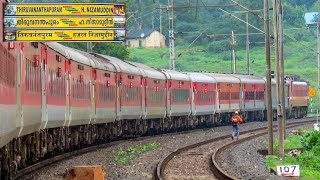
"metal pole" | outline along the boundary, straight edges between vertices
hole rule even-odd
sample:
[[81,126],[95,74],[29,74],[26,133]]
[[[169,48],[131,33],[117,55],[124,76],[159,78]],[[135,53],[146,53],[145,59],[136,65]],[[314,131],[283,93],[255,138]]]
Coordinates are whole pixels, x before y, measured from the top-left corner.
[[320,93],[319,95],[320,91],[320,0],[318,0],[318,84],[317,89],[318,87],[317,92],[318,92],[317,95],[318,99],[317,106],[317,123],[319,126],[319,109],[320,97]]
[[160,18],[160,23],[159,21],[160,25],[159,24],[160,28],[159,26],[160,32],[161,35],[162,33],[162,7],[160,3],[159,16],[160,16],[159,20]]
[[271,155],[273,154],[273,124],[272,109],[272,105],[271,86],[271,68],[270,49],[270,32],[269,5],[269,0],[264,0],[264,9],[265,29],[265,40],[266,60],[266,92],[267,110],[268,130],[268,139],[269,143],[268,148],[268,154]]
[[232,66],[233,72],[231,73],[236,74],[236,61],[235,46],[236,45],[234,33],[232,30]]
[[249,28],[248,24],[249,22],[248,17],[248,13],[246,13],[246,23],[247,21],[246,26],[246,50],[247,66],[247,74],[250,75],[250,48],[249,33]]
[[173,0],[168,0],[168,9],[169,13],[168,11],[169,21],[169,40],[170,56],[170,64],[169,68],[173,70],[175,70],[175,64],[174,60],[175,62],[174,45],[174,24],[173,7]]
[[[154,23],[154,11],[150,12],[152,13],[151,22],[152,20],[152,28],[153,30],[155,26],[154,25],[155,21]],[[155,6],[152,6],[152,8],[155,8]]]
[[274,28],[274,41],[275,51],[276,71],[277,93],[277,105],[278,103],[277,110],[278,130],[279,150],[279,155],[281,160],[283,159],[284,155],[284,147],[283,142],[284,144],[283,130],[283,126],[282,117],[281,117],[283,113],[283,107],[281,107],[281,92],[279,84],[280,84],[280,74],[279,49],[279,37],[278,16],[279,10],[278,1],[280,0],[273,0],[273,8]]
[[284,78],[284,73],[285,75],[284,68],[284,40],[283,15],[283,11],[282,0],[279,0],[279,23],[279,47],[280,53],[279,51],[279,56],[280,64],[279,62],[280,68],[280,74],[279,72],[280,78],[280,95],[281,101],[280,101],[282,109],[282,117],[281,115],[283,126],[283,135],[285,141],[286,137],[286,110],[285,101],[286,103],[285,84],[286,82]]
[[87,42],[87,52],[90,53],[91,53],[91,42]]

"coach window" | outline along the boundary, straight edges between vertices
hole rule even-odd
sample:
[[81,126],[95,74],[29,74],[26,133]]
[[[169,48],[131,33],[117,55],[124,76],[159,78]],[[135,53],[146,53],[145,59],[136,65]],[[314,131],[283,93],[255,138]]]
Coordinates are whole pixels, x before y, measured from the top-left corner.
[[130,102],[139,100],[140,95],[139,94],[139,87],[133,87],[126,85],[124,85],[123,88],[122,94],[123,100],[128,101]]
[[197,97],[198,101],[200,101],[201,103],[202,99],[202,91],[198,91],[197,93]]
[[127,92],[126,85],[123,85],[122,92],[122,97],[124,101],[127,101],[127,94],[126,96]]
[[97,84],[98,88],[97,86],[96,89],[98,92],[99,97],[98,95],[99,99],[98,97],[99,102],[104,102],[105,99],[104,98],[105,96],[104,91],[101,87],[101,83]]
[[109,85],[108,87],[102,89],[106,89],[107,98],[107,102],[113,102],[114,98],[114,86],[113,85]]
[[221,92],[220,95],[220,100],[229,100],[230,98],[230,93],[228,92]]
[[254,100],[255,98],[255,93],[256,92],[252,91],[250,93],[250,100]]
[[246,91],[245,94],[245,99],[248,100],[249,98],[249,92]]
[[41,92],[41,82],[40,75],[41,71],[40,66],[36,66],[35,62],[30,60],[31,59],[26,58],[25,65],[25,70],[26,74],[25,77],[26,91],[30,92],[39,93]]
[[189,89],[173,89],[172,91],[173,97],[173,101],[176,102],[188,102],[189,98]]
[[199,91],[198,94],[198,101],[201,102],[213,102],[213,99],[214,91],[206,91],[208,92],[203,91]]
[[209,91],[207,92],[208,96],[208,102],[213,102],[214,98],[214,91]]
[[72,87],[73,91],[73,99],[86,100],[90,99],[90,81],[74,78],[73,79]]
[[99,98],[99,102],[106,102],[107,100],[106,92],[107,88],[104,88],[103,84],[99,83],[98,86]]
[[49,91],[49,95],[52,96],[57,96],[61,97],[65,95],[65,88],[64,83],[65,85],[64,77],[62,76],[59,77],[57,72],[55,70],[51,69],[48,70],[49,74],[48,76]]
[[248,100],[254,100],[254,98],[255,92],[251,91],[247,91],[246,93],[245,91],[245,99]]
[[258,91],[260,92],[256,92],[256,100],[263,100],[264,98],[264,92],[262,91]]
[[234,92],[232,93],[231,94],[231,100],[238,100],[240,95],[239,94],[238,92]]
[[148,87],[148,101],[154,103],[158,103],[162,102],[164,95],[164,91],[163,89],[159,90],[159,88],[157,91],[156,87]]
[[0,46],[0,56],[2,57],[0,60],[0,83],[6,84],[9,87],[14,87],[15,85],[15,71],[14,73],[15,65],[15,58],[9,53],[7,49],[6,49],[2,46]]

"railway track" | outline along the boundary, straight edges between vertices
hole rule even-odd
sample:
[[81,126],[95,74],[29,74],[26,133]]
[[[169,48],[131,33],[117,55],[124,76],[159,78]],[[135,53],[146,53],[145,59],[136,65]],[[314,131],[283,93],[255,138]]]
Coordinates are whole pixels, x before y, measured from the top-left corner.
[[[155,136],[144,136],[140,137],[136,137],[129,139],[125,140],[121,140],[107,143],[100,144],[76,150],[70,152],[66,152],[62,154],[51,157],[52,158],[45,159],[37,163],[28,166],[18,171],[18,173],[13,176],[12,179],[18,179],[37,170],[41,168],[59,161],[64,160],[73,156],[78,156],[85,153],[92,152],[99,149],[111,147],[128,141],[140,141]],[[157,136],[171,136],[177,134],[181,134],[188,133],[205,131],[211,128],[210,126],[210,128],[206,128],[190,130],[164,134],[154,135]]]
[[[198,156],[196,157],[203,160],[197,160],[203,163],[208,163],[208,168],[210,172],[201,172],[202,176],[197,178],[204,179],[239,179],[229,174],[222,169],[220,167],[217,161],[217,159],[221,153],[227,149],[232,147],[243,142],[257,137],[262,136],[268,133],[266,127],[262,127],[241,132],[241,140],[235,141],[227,143],[221,141],[228,139],[229,142],[231,139],[231,135],[222,136],[194,144],[178,149],[171,153],[159,162],[154,174],[154,179],[160,179],[158,180],[169,179],[176,179],[183,178],[178,175],[171,175],[173,174],[177,174],[176,172],[172,173],[168,170],[168,166],[171,166],[171,168],[177,168],[178,165],[173,162],[177,159],[178,161],[182,159],[182,161],[186,167],[184,167],[184,172],[187,173],[193,170],[192,168],[188,169],[186,164],[191,163],[190,167],[196,167],[198,164],[192,162],[188,162],[186,156]],[[308,117],[305,121],[299,122],[288,123],[286,128],[290,128],[303,125],[308,124],[315,122],[315,117]],[[209,152],[208,153],[208,149],[213,149],[211,148],[217,145],[219,141],[221,143],[220,147],[216,147],[213,151]],[[203,169],[197,169],[196,171],[203,171]],[[210,173],[206,176],[204,176],[205,173]],[[278,127],[275,124],[274,128]]]

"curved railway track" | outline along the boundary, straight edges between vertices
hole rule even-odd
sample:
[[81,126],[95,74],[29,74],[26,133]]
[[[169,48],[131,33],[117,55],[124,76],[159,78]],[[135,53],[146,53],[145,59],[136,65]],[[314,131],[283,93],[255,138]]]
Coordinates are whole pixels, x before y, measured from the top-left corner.
[[[125,140],[121,140],[107,143],[100,144],[88,147],[87,147],[69,152],[64,152],[63,154],[57,155],[47,159],[45,159],[37,163],[28,166],[18,171],[18,173],[13,176],[12,179],[18,179],[37,170],[41,168],[59,161],[64,160],[73,156],[77,156],[86,153],[94,151],[98,149],[106,148],[109,147],[114,146],[127,141],[140,141],[155,136],[144,136],[142,137],[136,137],[129,139]],[[197,129],[184,131],[155,135],[158,136],[171,136],[177,134],[191,133],[194,132],[204,131],[211,128],[203,128],[201,129]]]
[[[219,164],[217,163],[217,159],[221,153],[222,152],[227,149],[237,144],[239,144],[243,142],[257,137],[262,136],[268,133],[266,127],[262,127],[241,132],[241,138],[240,140],[229,143],[225,143],[210,155],[209,159],[210,158],[208,166],[210,167],[211,172],[216,178],[217,179],[239,179],[237,178],[232,176],[219,167]],[[170,161],[172,160],[181,154],[194,149],[219,141],[226,139],[231,139],[231,135],[225,135],[227,136],[222,136],[194,144],[178,149],[171,153],[159,162],[157,167],[156,167],[154,175],[154,179],[163,180],[167,178],[165,178],[166,176],[165,171]],[[306,121],[298,122],[288,123],[286,128],[290,128],[303,125],[308,124],[315,122],[315,117],[308,117],[310,118],[306,118],[305,117]],[[277,127],[277,125],[276,124],[273,128]],[[197,154],[200,155],[202,154]]]

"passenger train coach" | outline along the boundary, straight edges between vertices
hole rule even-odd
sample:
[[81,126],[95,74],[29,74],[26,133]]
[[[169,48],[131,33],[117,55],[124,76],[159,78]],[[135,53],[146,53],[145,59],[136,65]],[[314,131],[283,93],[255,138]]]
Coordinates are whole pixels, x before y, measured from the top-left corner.
[[[7,178],[20,168],[45,157],[91,144],[109,141],[125,135],[140,135],[152,132],[157,133],[219,124],[228,122],[233,111],[240,111],[245,121],[262,120],[266,119],[265,79],[257,76],[249,75],[206,73],[180,72],[169,70],[154,69],[139,63],[129,62],[101,54],[91,54],[70,48],[57,43],[21,43],[21,49],[16,48],[13,43],[0,43],[0,160],[1,178]],[[309,99],[308,94],[309,82],[300,80],[288,79],[286,85],[286,105],[287,117],[300,118],[307,115]],[[275,119],[276,117],[276,95],[272,93],[272,103]],[[275,92],[276,81],[272,80],[272,91]],[[18,61],[17,57],[19,50],[21,55],[21,61]]]

